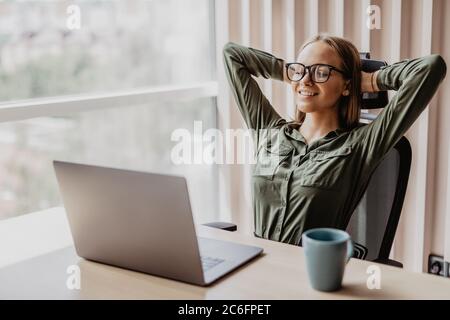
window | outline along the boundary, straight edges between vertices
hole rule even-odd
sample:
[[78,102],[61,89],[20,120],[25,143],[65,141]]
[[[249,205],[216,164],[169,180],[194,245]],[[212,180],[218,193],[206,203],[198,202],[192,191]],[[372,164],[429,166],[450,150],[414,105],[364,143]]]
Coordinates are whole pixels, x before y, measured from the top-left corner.
[[[90,0],[86,1],[18,1],[0,2],[0,100],[0,122],[3,108],[22,99],[38,99],[47,97],[84,94],[111,93],[128,89],[152,88],[164,85],[186,85],[213,80],[214,69],[213,18],[208,0],[152,0],[102,1]],[[57,159],[147,171],[179,174],[187,176],[194,215],[199,222],[216,219],[217,170],[214,165],[175,165],[171,163],[170,152],[175,143],[170,139],[172,131],[179,128],[185,128],[192,132],[194,121],[202,121],[204,129],[216,127],[215,97],[194,97],[179,100],[176,90],[171,102],[122,103],[118,107],[96,106],[103,109],[58,116],[49,114],[44,117],[0,123],[0,219],[61,205],[60,199],[51,161]],[[80,30],[69,30],[66,25],[68,7],[74,3],[80,7]]]
[[[174,84],[211,80],[213,62],[210,20],[209,0],[105,0],[87,0],[83,1],[16,1],[0,2],[0,94],[0,101],[92,92],[99,92],[147,86]],[[80,29],[69,30],[66,24],[73,15],[67,13],[67,8],[74,3],[79,7]]]
[[0,218],[4,218],[61,205],[60,199],[52,165],[54,159],[156,172],[185,175],[188,181],[192,205],[195,216],[201,221],[215,218],[201,213],[213,214],[216,193],[215,182],[216,169],[214,165],[174,165],[171,160],[171,151],[176,142],[171,140],[171,133],[178,128],[185,128],[192,132],[194,121],[201,119],[204,130],[215,127],[214,99],[204,99],[193,101],[124,107],[80,113],[72,116],[39,118],[9,123],[0,124],[0,161],[1,165],[0,174],[2,178],[0,184]]

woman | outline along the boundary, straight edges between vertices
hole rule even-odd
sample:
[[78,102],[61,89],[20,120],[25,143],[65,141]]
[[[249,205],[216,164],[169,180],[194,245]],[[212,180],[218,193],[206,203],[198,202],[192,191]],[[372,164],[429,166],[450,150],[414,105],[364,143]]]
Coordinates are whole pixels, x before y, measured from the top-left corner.
[[[345,229],[367,185],[371,174],[383,158],[411,126],[430,101],[446,73],[446,65],[441,56],[435,55],[399,62],[371,74],[363,73],[358,51],[353,44],[342,38],[318,35],[301,47],[296,63],[288,64],[266,52],[230,43],[224,47],[224,60],[226,72],[238,106],[248,127],[256,131],[255,147],[257,160],[253,174],[253,203],[255,219],[255,236],[298,245],[303,231],[317,227],[331,227]],[[252,75],[284,81],[292,87],[296,101],[296,119],[291,123],[280,117],[262,93]],[[396,95],[373,122],[368,125],[359,125],[361,92],[374,92],[382,90],[398,90]]]

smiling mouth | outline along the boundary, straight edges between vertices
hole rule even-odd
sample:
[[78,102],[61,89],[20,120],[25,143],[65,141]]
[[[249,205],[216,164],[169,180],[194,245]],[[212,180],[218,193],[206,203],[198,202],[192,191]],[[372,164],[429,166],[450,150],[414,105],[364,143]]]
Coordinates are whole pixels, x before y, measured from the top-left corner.
[[311,97],[316,96],[319,94],[317,93],[306,91],[299,91],[298,94],[300,94],[302,96]]

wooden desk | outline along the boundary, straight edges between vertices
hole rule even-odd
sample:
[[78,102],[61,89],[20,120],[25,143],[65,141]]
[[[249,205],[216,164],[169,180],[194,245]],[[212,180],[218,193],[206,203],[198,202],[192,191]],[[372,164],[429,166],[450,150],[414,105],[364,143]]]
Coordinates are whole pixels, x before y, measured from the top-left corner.
[[[302,248],[210,228],[202,226],[198,226],[198,235],[264,247],[264,255],[239,269],[209,287],[200,287],[136,272],[87,261],[77,257],[71,244],[70,233],[63,208],[55,208],[25,216],[0,222],[0,248],[3,257],[10,257],[14,264],[3,261],[3,266],[0,270],[0,299],[21,299],[25,298],[54,299],[450,299],[450,280],[431,275],[412,273],[396,268],[355,259],[351,259],[346,269],[342,290],[332,293],[318,292],[309,287]],[[81,272],[81,290],[69,290],[65,284],[69,276],[66,269],[71,265],[79,265]],[[371,265],[378,265],[381,270],[381,289],[368,289],[366,283],[369,276],[366,269]],[[29,234],[20,233],[20,230],[34,230]],[[17,251],[22,252],[22,257],[18,257]],[[30,253],[32,247],[36,247],[36,251]],[[29,258],[30,254],[35,257]]]

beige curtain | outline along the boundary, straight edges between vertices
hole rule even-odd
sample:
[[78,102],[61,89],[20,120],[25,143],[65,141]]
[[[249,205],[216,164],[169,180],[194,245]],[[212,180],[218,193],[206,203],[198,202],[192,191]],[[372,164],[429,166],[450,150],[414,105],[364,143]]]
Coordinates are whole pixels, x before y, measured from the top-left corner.
[[[294,60],[298,49],[305,40],[319,32],[323,32],[348,38],[362,51],[370,51],[373,57],[392,63],[407,58],[439,53],[450,63],[450,1],[444,0],[216,0],[216,14],[225,19],[220,23],[216,22],[216,30],[222,42],[229,40],[268,51],[287,60]],[[450,101],[450,81],[447,79],[431,104],[407,134],[413,149],[413,160],[409,185],[392,255],[396,259],[404,262],[405,269],[421,272],[426,270],[428,255],[432,253],[443,255],[445,248],[445,236],[450,237],[449,222],[445,223],[446,215],[450,207],[447,203],[449,176],[449,161],[450,111],[446,101]],[[249,233],[253,231],[249,183],[250,172],[248,167],[235,166],[229,169],[229,200],[234,204],[232,219],[239,223],[242,231]],[[290,90],[285,84],[259,80],[264,92],[278,111],[286,117],[292,117],[295,109]],[[232,98],[228,97],[226,110],[228,128],[237,128],[243,125]],[[220,94],[227,94],[225,80],[219,77]],[[223,111],[225,106],[219,104],[219,109]],[[450,245],[447,240],[447,256]],[[376,19],[378,12],[380,20]]]

